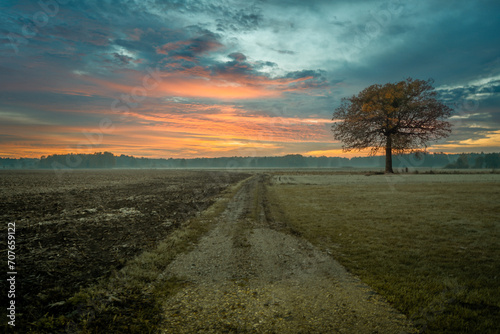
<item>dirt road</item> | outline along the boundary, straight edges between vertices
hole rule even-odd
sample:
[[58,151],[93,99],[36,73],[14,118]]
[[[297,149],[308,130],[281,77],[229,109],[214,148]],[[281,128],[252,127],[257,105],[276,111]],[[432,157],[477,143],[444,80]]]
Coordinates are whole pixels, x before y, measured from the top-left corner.
[[201,240],[194,250],[180,256],[169,265],[165,274],[185,278],[190,284],[165,302],[165,322],[163,329],[165,333],[412,333],[416,330],[400,315],[367,286],[351,275],[329,255],[322,252],[303,239],[275,228],[277,223],[265,213],[265,175],[255,175],[242,186],[218,220],[217,226]]

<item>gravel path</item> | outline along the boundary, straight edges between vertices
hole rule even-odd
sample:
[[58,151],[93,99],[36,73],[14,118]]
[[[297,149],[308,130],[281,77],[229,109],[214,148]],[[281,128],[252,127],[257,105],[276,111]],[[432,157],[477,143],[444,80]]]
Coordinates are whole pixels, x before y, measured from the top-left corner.
[[264,180],[266,176],[256,175],[243,185],[219,219],[217,226],[201,240],[194,250],[180,256],[170,264],[166,271],[167,275],[185,278],[189,283],[183,290],[165,302],[166,321],[163,327],[164,333],[416,333],[404,316],[395,311],[367,286],[358,279],[346,272],[344,268],[328,255],[322,252],[303,239],[272,229],[262,208]]

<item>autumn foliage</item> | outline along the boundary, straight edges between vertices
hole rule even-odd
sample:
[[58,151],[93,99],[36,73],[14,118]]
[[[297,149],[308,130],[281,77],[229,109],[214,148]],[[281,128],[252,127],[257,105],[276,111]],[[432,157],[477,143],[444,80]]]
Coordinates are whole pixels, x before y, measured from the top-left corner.
[[452,110],[436,99],[437,94],[432,86],[433,80],[415,80],[409,77],[407,80],[396,83],[388,83],[384,85],[375,84],[365,89],[358,94],[351,97],[342,99],[342,104],[334,111],[332,130],[336,139],[342,142],[344,151],[359,150],[370,148],[372,154],[376,154],[381,149],[386,149],[386,173],[392,173],[392,153],[398,154],[422,151],[427,147],[427,142],[448,136],[451,131],[451,124],[445,120],[450,116]]

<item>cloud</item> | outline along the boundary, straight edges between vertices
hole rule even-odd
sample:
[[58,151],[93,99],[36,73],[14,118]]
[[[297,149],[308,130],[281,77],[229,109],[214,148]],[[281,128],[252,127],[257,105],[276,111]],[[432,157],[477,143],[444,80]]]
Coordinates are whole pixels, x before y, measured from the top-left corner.
[[305,119],[294,117],[272,117],[246,112],[242,113],[240,109],[232,105],[215,105],[182,103],[179,107],[184,111],[180,113],[169,113],[171,106],[165,106],[165,110],[137,110],[132,116],[148,122],[165,133],[181,133],[207,137],[222,138],[228,140],[263,142],[281,141],[292,142],[317,141],[330,138],[330,119]]
[[307,90],[312,89],[310,90],[321,88],[326,88],[330,86],[330,82],[326,79],[326,72],[321,70],[303,70],[301,71],[297,71],[288,73],[285,77],[293,79],[297,81],[294,86],[295,89],[302,90]]
[[272,49],[275,51],[281,54],[291,55],[295,55],[298,54],[294,51],[288,50],[276,50]]
[[500,101],[500,96],[499,85],[500,81],[497,76],[494,76],[472,81],[464,85],[454,85],[452,86],[446,85],[436,88],[440,95],[440,99],[447,104],[453,109],[453,116],[450,118],[455,121],[459,121],[461,126],[467,125],[478,124],[488,128],[500,126],[500,111],[498,108]]
[[117,62],[123,65],[128,65],[132,60],[133,62],[134,58],[126,55],[121,54],[114,52],[116,53],[112,53],[113,57],[117,60]]
[[243,54],[239,52],[235,52],[228,55],[228,57],[232,59],[237,62],[242,62],[246,61],[247,57]]
[[29,125],[49,125],[50,123],[45,120],[38,119],[34,117],[18,112],[0,110],[0,119],[3,125],[24,125],[22,124]]
[[[6,2],[2,10],[0,24],[0,56],[2,60],[0,82],[0,106],[11,113],[8,120],[18,133],[27,132],[23,146],[16,148],[29,150],[30,141],[45,142],[56,151],[76,139],[69,131],[95,127],[103,117],[112,117],[117,126],[116,136],[102,144],[126,152],[129,145],[150,154],[209,154],[211,145],[223,154],[252,151],[252,145],[269,153],[337,152],[339,145],[333,141],[326,124],[307,123],[312,119],[328,120],[342,97],[355,94],[371,84],[401,81],[409,76],[421,79],[434,78],[442,99],[455,107],[454,128],[451,137],[439,143],[450,149],[461,146],[481,150],[479,146],[497,142],[495,133],[500,127],[500,70],[497,14],[500,9],[498,1],[473,2],[462,0],[452,3],[430,1],[404,2],[279,0],[275,1],[209,0],[126,0],[100,1],[82,0],[60,4],[58,13],[32,37],[19,44],[19,53],[15,54],[8,37],[11,32],[21,36],[24,25],[32,25],[33,15],[42,9],[37,2]],[[161,83],[128,108],[134,116],[123,122],[111,107],[112,103],[141,89],[148,70],[158,68]],[[205,133],[204,126],[232,134],[229,139],[217,140],[214,133]],[[175,151],[161,150],[169,140],[176,143]],[[61,123],[48,131],[45,125],[36,122]],[[260,133],[266,138],[259,143],[251,139]],[[152,136],[149,132],[157,124],[159,130]],[[177,124],[170,126],[166,123],[169,116]],[[162,135],[161,129],[176,135]],[[194,121],[204,125],[191,126]],[[140,112],[151,118],[139,117]],[[228,113],[228,105],[235,109]]]
[[264,20],[261,8],[255,7],[246,7],[248,8],[240,9],[235,11],[229,10],[228,15],[223,17],[216,20],[217,24],[217,31],[245,31],[258,29]]
[[78,27],[76,21],[72,24],[66,22],[58,25],[50,26],[43,30],[43,34],[48,34],[60,40],[62,39],[72,43],[85,43],[100,47],[109,45],[112,38],[112,34],[109,26],[101,24],[92,20],[85,20],[86,22],[78,21]]
[[189,61],[196,61],[200,56],[218,50],[224,46],[218,41],[218,37],[216,34],[209,32],[205,32],[204,34],[190,39],[167,43],[156,49],[157,53],[166,55],[177,60],[181,59]]

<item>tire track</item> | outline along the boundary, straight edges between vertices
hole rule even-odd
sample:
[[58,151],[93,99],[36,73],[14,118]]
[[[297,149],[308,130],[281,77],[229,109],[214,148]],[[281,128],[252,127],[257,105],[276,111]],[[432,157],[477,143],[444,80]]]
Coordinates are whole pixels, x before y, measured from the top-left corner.
[[243,185],[233,198],[214,229],[201,239],[195,250],[180,256],[169,265],[165,274],[184,278],[190,283],[176,295],[165,301],[165,322],[163,326],[163,333],[378,333],[412,333],[416,332],[403,315],[395,311],[367,286],[351,275],[332,258],[301,238],[270,228],[272,221],[266,216],[264,192],[266,175],[255,175]]

